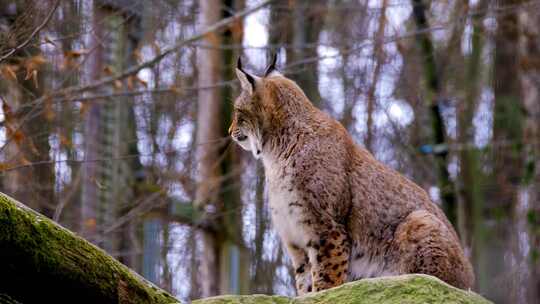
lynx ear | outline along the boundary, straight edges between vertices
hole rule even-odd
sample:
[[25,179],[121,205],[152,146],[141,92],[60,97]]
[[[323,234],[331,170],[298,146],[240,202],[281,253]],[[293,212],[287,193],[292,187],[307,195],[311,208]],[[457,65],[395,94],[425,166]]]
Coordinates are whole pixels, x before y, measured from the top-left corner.
[[248,92],[250,96],[251,95],[252,95],[255,88],[256,80],[255,81],[255,76],[253,76],[243,70],[242,67],[241,58],[239,57],[237,62],[236,73],[237,76],[240,82],[242,90]]
[[273,72],[277,73],[276,67],[277,57],[277,53],[276,51],[273,55],[270,63],[266,69],[264,75],[264,77],[266,77],[273,73]]

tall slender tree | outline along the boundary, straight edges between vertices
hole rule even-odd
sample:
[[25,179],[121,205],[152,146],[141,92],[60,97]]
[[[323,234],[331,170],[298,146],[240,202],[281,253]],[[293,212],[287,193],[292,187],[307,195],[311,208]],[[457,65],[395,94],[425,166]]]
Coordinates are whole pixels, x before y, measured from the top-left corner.
[[[417,40],[423,67],[426,92],[426,97],[431,116],[431,120],[433,143],[438,145],[447,143],[446,127],[444,122],[441,108],[442,90],[443,86],[440,75],[441,70],[437,63],[435,49],[429,30],[430,25],[427,16],[427,4],[422,0],[412,0],[413,16],[417,29],[422,32],[416,35]],[[450,222],[456,223],[456,215],[457,209],[455,192],[455,188],[448,169],[448,152],[442,152],[437,155],[437,162],[438,182],[441,196],[442,206]]]
[[[119,97],[113,102],[109,99],[92,101],[86,114],[85,129],[85,155],[88,161],[83,167],[82,216],[83,234],[103,247],[110,252],[125,252],[130,254],[119,257],[123,262],[137,269],[138,264],[136,256],[131,254],[133,250],[130,223],[118,233],[106,229],[115,223],[116,218],[130,209],[133,198],[136,173],[141,170],[141,163],[136,159],[122,159],[124,155],[137,154],[134,109],[130,105],[131,97]],[[93,24],[96,32],[93,42],[94,51],[91,55],[92,79],[96,79],[122,71],[135,63],[134,52],[138,42],[137,36],[139,20],[136,7],[142,7],[142,2],[138,1],[127,5],[119,1],[94,1],[93,10]],[[111,88],[103,88],[101,92],[110,93],[127,88],[126,83],[118,82]],[[93,159],[102,160],[97,162]]]
[[[44,85],[46,61],[39,46],[40,34],[30,35],[46,17],[42,12],[53,9],[41,3],[20,1],[6,1],[0,8],[0,16],[3,20],[5,32],[0,33],[0,41],[3,56],[12,49],[17,50],[3,62],[3,69],[11,71],[11,77],[4,82],[2,95],[3,111],[6,118],[7,136],[5,162],[11,166],[50,161],[50,149],[49,138],[51,130],[44,108],[46,104],[42,103],[34,106],[30,106],[31,101],[44,94]],[[29,166],[25,168],[8,172],[4,175],[3,185],[6,192],[23,201],[30,203],[32,208],[52,218],[54,210],[55,199],[54,190],[55,178],[53,166],[49,165]],[[27,39],[31,40],[25,45]]]
[[[519,42],[518,12],[513,9],[497,15],[497,28],[494,39],[495,44],[492,81],[494,96],[493,124],[492,128],[493,136],[493,169],[491,179],[491,190],[487,194],[487,219],[495,224],[491,228],[486,240],[488,256],[484,275],[492,279],[491,282],[505,282],[510,288],[510,292],[494,285],[490,287],[491,298],[496,302],[507,303],[511,302],[518,297],[516,291],[519,280],[513,279],[515,274],[513,265],[516,261],[517,240],[515,226],[515,218],[518,201],[518,191],[523,171],[523,147],[522,136],[523,124],[522,99],[519,78],[519,57],[516,47]],[[504,5],[519,5],[523,1],[517,0],[505,1]],[[494,1],[497,6],[501,5],[500,1]]]
[[[239,293],[247,291],[247,263],[241,261],[246,254],[242,236],[241,215],[242,206],[239,191],[238,176],[240,172],[233,170],[238,164],[238,153],[233,152],[238,148],[229,146],[229,141],[225,140],[232,110],[232,89],[229,87],[215,88],[199,91],[197,136],[199,160],[198,172],[199,178],[196,195],[196,203],[199,209],[205,212],[205,218],[213,223],[214,231],[202,231],[204,253],[201,263],[202,296],[209,296],[224,293]],[[220,49],[219,45],[236,45],[242,42],[242,24],[239,19],[222,33],[213,33],[205,37],[205,42],[211,47],[198,49],[198,59],[199,77],[198,82],[200,86],[212,86],[225,80],[234,79],[235,54],[230,48]],[[217,22],[222,18],[231,16],[232,12],[245,6],[242,0],[230,1],[206,0],[200,2],[201,14],[200,25],[207,27]]]
[[529,198],[526,211],[527,231],[529,235],[530,248],[527,256],[530,273],[526,285],[526,299],[528,303],[535,304],[540,303],[540,139],[540,104],[539,100],[540,94],[540,31],[538,25],[540,21],[540,14],[537,9],[527,9],[522,12],[520,18],[520,42],[519,46],[520,58],[520,80],[524,112],[523,141],[523,146],[525,162],[525,171],[522,179],[523,191]]

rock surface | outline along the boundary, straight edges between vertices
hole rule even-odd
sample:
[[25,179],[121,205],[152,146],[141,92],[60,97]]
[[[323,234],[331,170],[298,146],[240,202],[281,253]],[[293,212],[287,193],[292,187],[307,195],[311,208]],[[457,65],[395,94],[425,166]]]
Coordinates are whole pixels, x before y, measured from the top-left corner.
[[461,290],[453,287],[432,276],[417,274],[369,279],[348,283],[338,287],[324,291],[294,298],[279,296],[256,295],[236,296],[221,296],[197,300],[192,304],[286,304],[312,304],[316,303],[341,304],[363,303],[370,304],[386,303],[390,304],[397,303],[403,304],[424,303],[461,303],[482,304],[492,303],[473,292]]
[[[139,276],[98,248],[15,200],[0,192],[0,258],[3,262],[3,267],[0,273],[0,303],[26,303],[49,302],[84,303],[178,303],[176,299]],[[280,296],[254,295],[238,296],[221,296],[197,300],[193,304],[254,304],[289,303],[293,304],[336,303],[368,303],[372,304],[387,303],[469,303],[474,304],[491,303],[475,293],[455,288],[434,277],[419,274],[369,279],[349,283],[332,289],[295,298]]]

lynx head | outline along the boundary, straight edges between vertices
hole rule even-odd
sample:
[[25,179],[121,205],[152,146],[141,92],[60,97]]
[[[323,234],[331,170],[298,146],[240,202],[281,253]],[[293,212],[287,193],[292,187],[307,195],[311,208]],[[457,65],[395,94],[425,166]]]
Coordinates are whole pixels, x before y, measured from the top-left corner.
[[268,120],[263,102],[264,94],[264,84],[265,78],[278,74],[275,67],[277,57],[274,55],[270,65],[267,67],[263,77],[259,77],[250,74],[243,70],[240,57],[237,61],[236,73],[241,86],[241,92],[234,102],[234,108],[232,122],[229,128],[229,133],[234,141],[238,143],[242,148],[252,153],[256,159],[261,157],[263,150],[263,127]]

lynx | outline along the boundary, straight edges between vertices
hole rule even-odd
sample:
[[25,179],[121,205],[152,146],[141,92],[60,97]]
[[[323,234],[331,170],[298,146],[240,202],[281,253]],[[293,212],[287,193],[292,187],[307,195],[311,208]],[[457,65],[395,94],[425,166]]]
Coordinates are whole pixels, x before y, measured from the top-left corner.
[[240,59],[235,70],[241,86],[241,93],[235,101],[232,122],[229,132],[233,140],[263,162],[272,220],[295,268],[296,287],[299,294],[322,290],[363,278],[414,273],[433,275],[458,288],[469,289],[473,287],[474,275],[470,264],[461,248],[457,234],[443,213],[430,199],[425,191],[407,178],[376,160],[367,150],[355,144],[346,130],[340,123],[314,106],[296,83],[285,77],[275,69],[276,56],[261,78],[243,71]]

